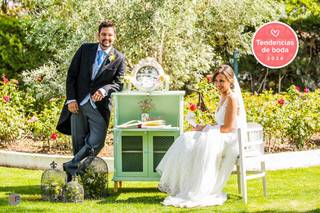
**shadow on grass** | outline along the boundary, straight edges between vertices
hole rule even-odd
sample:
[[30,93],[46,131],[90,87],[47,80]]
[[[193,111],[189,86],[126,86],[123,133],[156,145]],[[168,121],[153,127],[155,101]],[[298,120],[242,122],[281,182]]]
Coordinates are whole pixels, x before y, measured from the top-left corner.
[[133,188],[125,187],[127,188],[122,188],[116,193],[114,193],[112,187],[110,190],[110,195],[103,200],[97,203],[100,204],[114,204],[125,203],[123,204],[130,203],[136,203],[153,204],[157,204],[161,202],[164,198],[164,196],[151,194],[150,196],[141,196],[131,197],[127,199],[123,200],[118,200],[118,197],[123,193],[133,193],[141,194],[142,193],[160,193],[158,189],[153,187],[145,188]]
[[[150,192],[157,193],[157,192],[161,193],[158,188],[152,187],[143,187],[145,188],[141,187],[133,188],[128,187],[124,187],[120,189],[119,189],[117,193],[114,194],[122,193],[126,193],[128,192],[133,193],[137,192],[135,193],[144,193],[142,192],[148,193],[152,193]],[[109,189],[112,190],[113,190],[113,188]]]
[[5,194],[5,198],[4,199],[0,199],[0,206],[8,206],[8,199],[10,194],[14,193],[20,195],[21,197],[22,202],[25,201],[29,201],[33,202],[37,201],[41,201],[41,197],[40,186],[38,185],[29,185],[27,186],[14,186],[0,187],[0,192],[4,193]]
[[[12,186],[0,187],[0,192],[4,194],[4,198],[0,198],[0,209],[5,210],[6,208],[8,212],[14,211],[15,212],[42,212],[46,210],[46,208],[36,208],[38,207],[27,208],[24,206],[22,206],[23,202],[26,201],[37,202],[41,201],[40,186],[38,185],[29,185],[27,186]],[[21,202],[18,206],[13,206],[9,205],[9,195],[12,193],[19,194],[21,197]]]
[[0,192],[3,192],[9,195],[9,194],[14,193],[21,195],[41,195],[40,186],[38,185],[27,185],[25,186],[8,186],[4,187],[0,186]]
[[[277,210],[264,210],[266,211],[262,211],[252,212],[255,213],[301,213],[302,211],[293,211],[283,210],[285,211]],[[309,211],[303,211],[305,213],[318,213],[320,212],[320,208],[316,208],[318,209],[314,209]]]
[[[119,203],[124,204],[134,203],[153,204],[160,204],[166,196],[166,194],[165,193],[161,193],[157,188],[122,188],[116,193],[110,193],[110,195],[103,200],[102,200],[97,204],[115,204]],[[228,194],[228,202],[233,202],[238,201],[242,199],[241,196],[234,194]],[[127,199],[118,199],[118,197],[123,193],[131,193],[129,198]],[[131,194],[134,193],[139,193],[137,194],[146,193],[160,193],[158,194],[150,194],[150,196],[146,196],[146,195],[142,196],[138,196],[134,197],[135,196]]]
[[49,211],[45,208],[36,208],[38,207],[27,208],[22,206],[16,205],[18,206],[11,206],[9,205],[7,199],[5,202],[7,203],[4,205],[2,204],[3,200],[4,199],[0,199],[0,203],[1,209],[0,211],[3,212],[7,211],[8,212],[25,212],[23,213],[28,212],[28,213],[31,212],[44,212]]

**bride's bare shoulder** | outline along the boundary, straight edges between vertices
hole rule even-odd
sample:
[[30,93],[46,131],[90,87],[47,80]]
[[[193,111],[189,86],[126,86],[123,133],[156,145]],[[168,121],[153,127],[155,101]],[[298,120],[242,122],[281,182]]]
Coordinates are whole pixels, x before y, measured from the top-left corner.
[[236,95],[233,93],[231,93],[231,94],[227,96],[226,101],[227,99],[227,103],[228,105],[237,106],[238,102]]
[[229,93],[231,94],[227,96],[227,100],[230,101],[237,101],[237,98],[235,93]]

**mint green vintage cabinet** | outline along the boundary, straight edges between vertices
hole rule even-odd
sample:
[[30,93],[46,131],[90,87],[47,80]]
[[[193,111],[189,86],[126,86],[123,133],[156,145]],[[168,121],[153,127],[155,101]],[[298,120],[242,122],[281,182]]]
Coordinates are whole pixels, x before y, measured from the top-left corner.
[[[131,91],[129,92],[123,92],[113,93],[114,110],[115,114],[113,134],[114,134],[114,175],[113,180],[115,183],[115,192],[122,185],[122,181],[142,181],[159,180],[159,174],[154,170],[168,149],[174,141],[183,131],[183,104],[184,91],[163,91],[145,92]],[[116,127],[131,120],[140,120],[141,114],[138,102],[147,98],[151,98],[154,106],[149,113],[150,117],[165,120],[166,124],[172,127],[158,128],[139,128],[135,127],[121,128]]]

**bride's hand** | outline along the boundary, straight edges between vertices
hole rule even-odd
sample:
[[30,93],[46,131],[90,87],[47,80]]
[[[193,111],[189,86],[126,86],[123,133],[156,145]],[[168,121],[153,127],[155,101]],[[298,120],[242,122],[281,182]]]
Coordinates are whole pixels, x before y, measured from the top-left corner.
[[195,131],[202,131],[205,126],[201,125],[198,125],[191,130]]

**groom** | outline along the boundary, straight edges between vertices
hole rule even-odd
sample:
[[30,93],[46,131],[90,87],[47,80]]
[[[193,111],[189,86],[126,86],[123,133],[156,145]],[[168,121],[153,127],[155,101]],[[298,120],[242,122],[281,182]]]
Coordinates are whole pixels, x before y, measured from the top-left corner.
[[66,172],[68,177],[69,182],[72,176],[79,174],[80,161],[89,156],[96,156],[100,151],[103,148],[109,123],[111,108],[111,93],[122,89],[122,84],[120,80],[125,71],[126,66],[125,61],[125,56],[112,46],[116,38],[116,32],[114,24],[110,21],[104,21],[99,26],[97,36],[99,43],[85,43],[78,49],[73,58],[67,74],[66,87],[66,101],[60,116],[57,127],[58,131],[65,134],[72,135],[72,142],[74,158],[70,161],[63,164],[63,168]]

